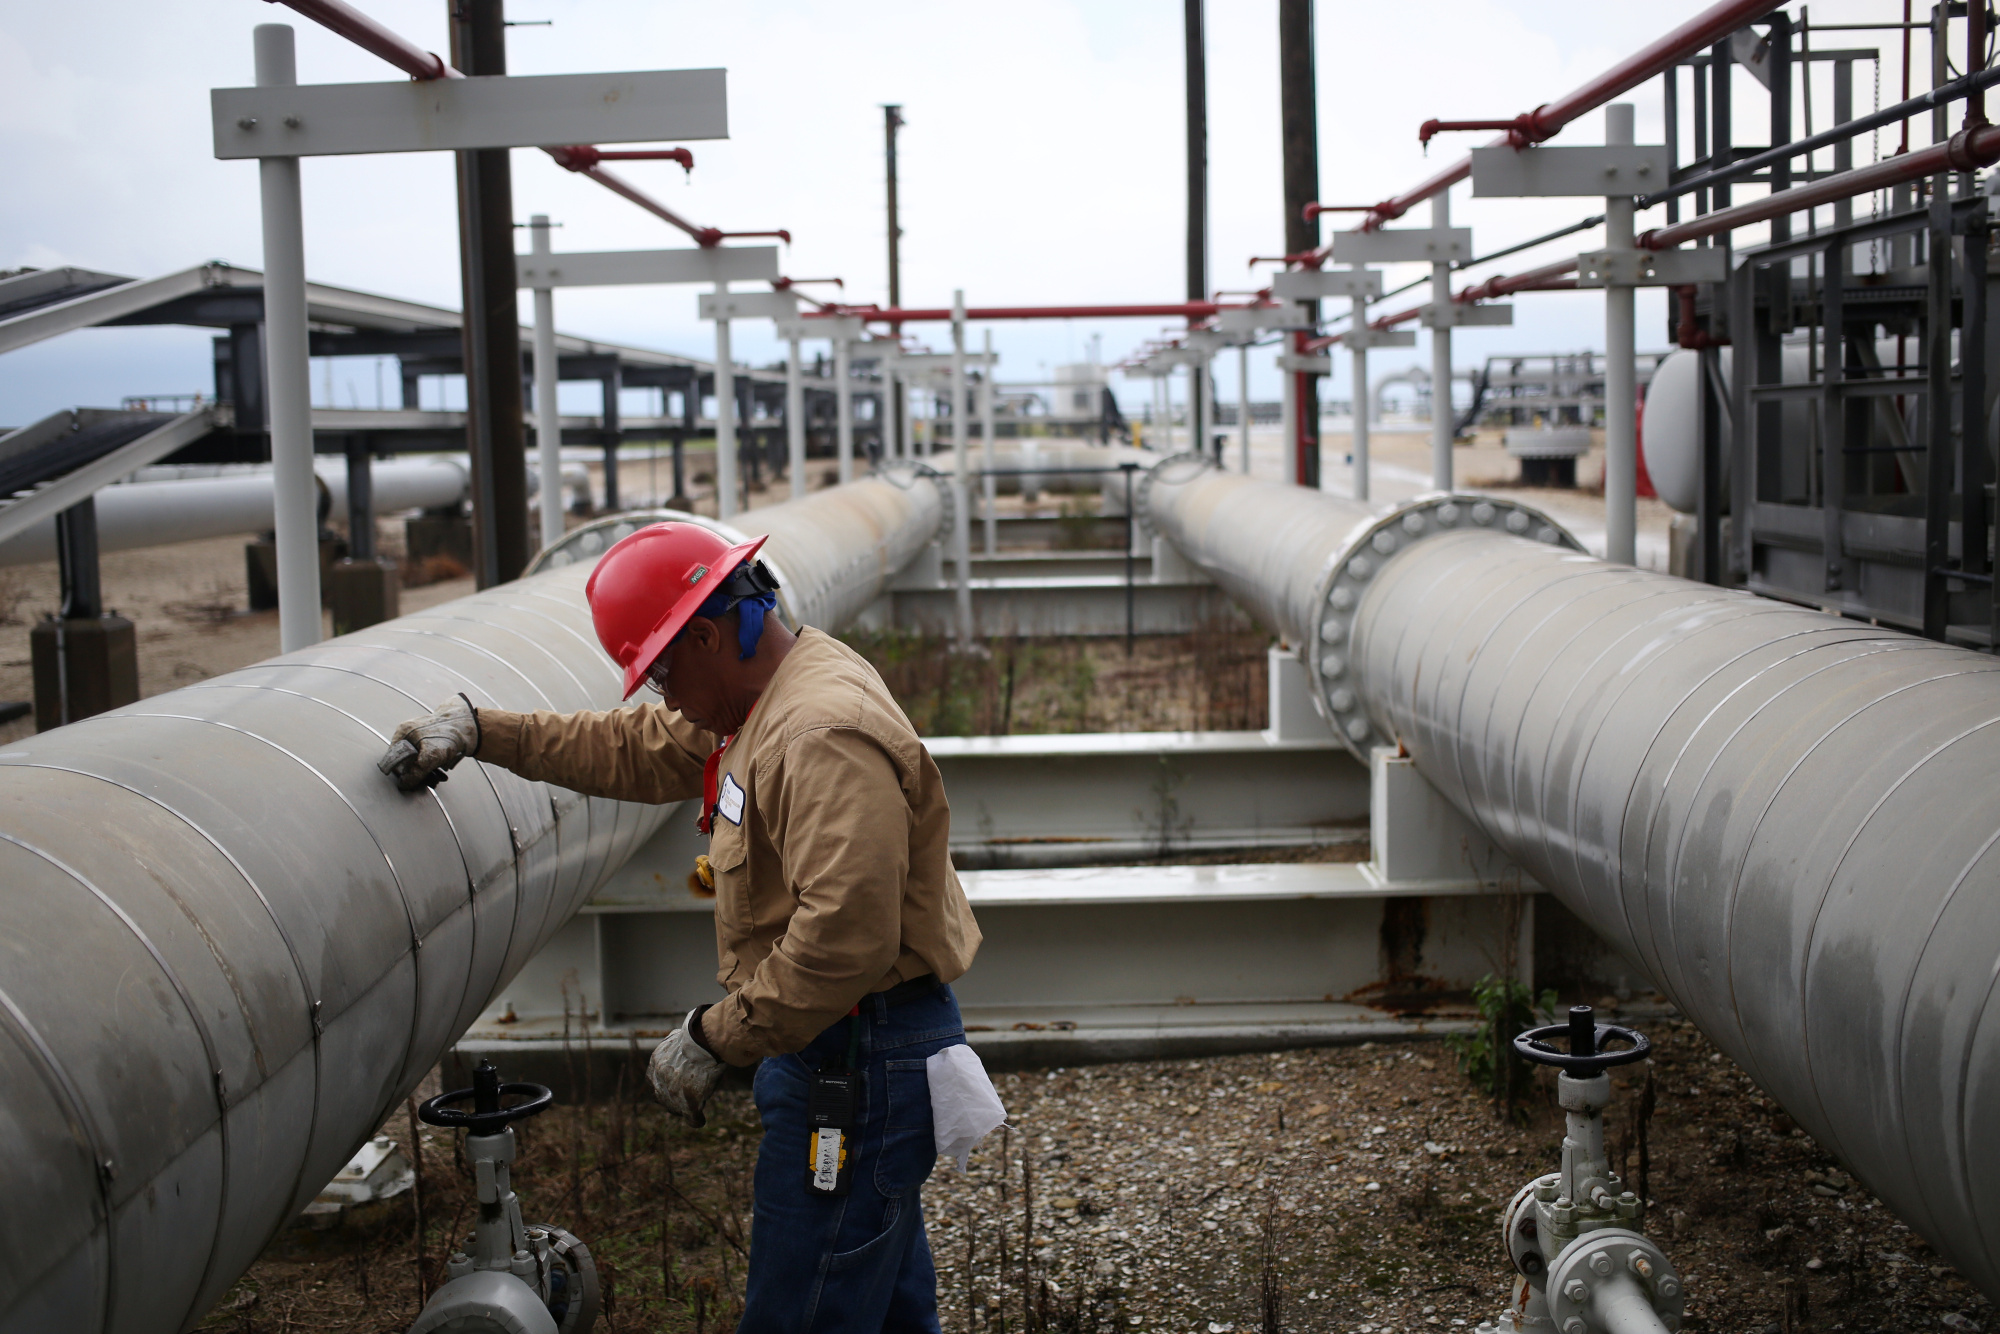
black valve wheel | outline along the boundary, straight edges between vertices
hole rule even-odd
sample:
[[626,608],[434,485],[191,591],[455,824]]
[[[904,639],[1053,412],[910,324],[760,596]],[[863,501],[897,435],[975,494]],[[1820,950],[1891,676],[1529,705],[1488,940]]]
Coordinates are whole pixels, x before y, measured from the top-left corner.
[[[501,1083],[496,1069],[486,1060],[474,1070],[474,1087],[439,1095],[421,1104],[417,1112],[421,1120],[432,1125],[466,1128],[473,1135],[495,1134],[511,1122],[538,1114],[553,1104],[553,1092],[548,1087],[530,1083]],[[451,1104],[468,1101],[474,1103],[471,1111],[455,1109]],[[502,1101],[506,1096],[526,1099],[511,1106],[503,1106]]]
[[[1567,1023],[1540,1027],[1523,1032],[1513,1039],[1514,1050],[1523,1058],[1534,1063],[1555,1066],[1578,1078],[1591,1078],[1610,1067],[1643,1060],[1650,1052],[1650,1039],[1634,1029],[1595,1023],[1592,1006],[1571,1007]],[[1617,1050],[1606,1050],[1606,1042],[1623,1042],[1631,1045]],[[1568,1038],[1567,1051],[1549,1044],[1560,1038]]]

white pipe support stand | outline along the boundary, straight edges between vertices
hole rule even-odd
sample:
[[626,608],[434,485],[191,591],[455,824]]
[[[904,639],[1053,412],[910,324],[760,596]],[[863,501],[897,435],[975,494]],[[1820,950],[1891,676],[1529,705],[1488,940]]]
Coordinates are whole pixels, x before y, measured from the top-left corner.
[[[259,157],[264,280],[263,284],[268,416],[273,464],[274,517],[281,651],[293,652],[323,639],[317,509],[311,417],[309,343],[303,239],[300,157],[272,155]],[[284,24],[263,24],[253,30],[256,82],[259,87],[288,87],[296,85],[294,30]]]
[[716,473],[718,517],[726,519],[736,514],[738,507],[736,451],[732,447],[737,433],[735,383],[731,331],[733,319],[769,319],[782,322],[797,316],[798,298],[790,292],[732,293],[727,280],[719,280],[713,293],[699,296],[697,317],[715,322],[716,335],[717,455]]
[[1480,148],[1473,151],[1474,197],[1602,197],[1605,202],[1605,249],[1578,255],[1578,288],[1599,287],[1606,289],[1606,445],[1605,476],[1607,561],[1629,565],[1636,564],[1637,418],[1635,288],[1724,280],[1727,260],[1719,247],[1654,253],[1637,250],[1634,232],[1634,198],[1666,184],[1672,171],[1666,146],[1634,144],[1634,106],[1625,102],[1606,106],[1606,144],[1601,147]]
[[[545,284],[532,286],[534,315],[533,358],[539,488],[540,542],[543,549],[560,540],[565,530],[562,495],[561,436],[559,404],[559,367],[553,309],[553,287]],[[530,218],[531,255],[545,264],[552,257],[551,223],[547,215],[536,214]]]
[[[1451,300],[1450,277],[1452,263],[1471,258],[1471,229],[1451,227],[1448,190],[1431,199],[1432,226],[1428,228],[1383,229],[1371,232],[1342,232],[1335,237],[1333,259],[1357,267],[1380,263],[1429,262],[1432,266],[1432,300],[1422,308],[1421,324],[1433,331],[1432,366],[1433,384],[1445,386],[1441,396],[1433,390],[1433,487],[1444,492],[1453,486],[1452,442],[1453,423],[1449,387],[1451,383],[1451,328],[1468,325],[1511,325],[1511,306],[1461,305]],[[1355,331],[1370,346],[1410,345],[1378,341],[1381,331]]]

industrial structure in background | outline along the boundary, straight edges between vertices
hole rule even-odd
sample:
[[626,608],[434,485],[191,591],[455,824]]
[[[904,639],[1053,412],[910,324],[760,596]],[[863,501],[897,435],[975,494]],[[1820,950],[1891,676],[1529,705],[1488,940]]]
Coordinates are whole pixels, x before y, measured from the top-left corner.
[[[604,1062],[712,996],[713,905],[685,888],[699,844],[687,811],[594,799],[474,765],[449,785],[403,795],[374,766],[395,724],[449,694],[508,709],[618,708],[620,679],[597,645],[581,590],[599,554],[645,524],[676,519],[767,541],[786,622],[977,641],[1024,635],[1123,637],[1256,625],[1269,633],[1267,727],[1241,731],[929,737],[954,802],[953,853],[987,942],[958,993],[988,1062],[1059,1063],[1410,1037],[1464,1023],[1453,1002],[1504,956],[1519,980],[1659,991],[1973,1285],[2000,1297],[2000,1166],[1989,1134],[2000,1060],[2000,807],[1983,795],[2000,760],[2000,605],[1992,493],[2000,369],[1991,321],[1988,12],[1941,4],[1913,19],[1812,27],[1767,0],[1719,2],[1575,91],[1523,114],[1410,128],[1502,134],[1404,194],[1357,207],[1321,201],[1309,0],[1279,0],[1283,255],[1266,288],[1216,293],[1208,255],[1203,7],[1187,0],[1187,280],[1184,298],[1110,305],[903,304],[894,105],[886,107],[889,280],[884,302],[809,297],[769,248],[680,217],[601,164],[691,152],[593,146],[724,134],[723,71],[506,77],[499,0],[459,5],[447,63],[337,0],[284,0],[411,77],[381,84],[299,85],[286,26],[256,29],[257,86],[213,93],[216,154],[260,163],[263,268],[210,264],[150,280],[65,268],[0,279],[0,353],[87,326],[169,322],[217,328],[212,396],[60,413],[0,438],[0,562],[57,559],[62,606],[33,630],[39,731],[0,754],[0,1122],[14,1131],[0,1241],[0,1330],[179,1330],[198,1320],[440,1061],[488,1062],[425,1114],[463,1126],[482,1205],[476,1237],[416,1327],[583,1331],[598,1303],[587,1239],[525,1220],[507,1184],[511,1129],[551,1092],[497,1074],[561,1079],[579,1021]],[[1503,1207],[1496,1331],[1677,1331],[1692,1293],[1604,1150],[1609,1065],[1644,1057],[1647,1041],[1580,1008],[1516,1049],[1562,1069],[1563,1155]],[[466,313],[307,283],[299,243],[302,155],[455,150]],[[134,626],[106,610],[98,550],[247,533],[250,586],[280,611],[282,656],[140,701]],[[688,236],[691,248],[563,254],[532,212],[528,253],[515,253],[508,149],[545,149]],[[1115,363],[1156,393],[1147,413],[1122,413],[1099,358],[1012,382],[977,324],[1071,318],[1166,318],[1178,326]],[[677,283],[715,329],[712,361],[558,333],[559,288]],[[1503,353],[1455,370],[1452,330],[1510,324],[1509,296],[1603,288],[1605,351]],[[1411,345],[1428,328],[1429,479],[1411,487],[1371,459],[1373,349]],[[1539,504],[1453,476],[1460,431],[1500,426],[1526,480],[1561,487],[1603,435],[1603,499]],[[376,516],[403,513],[411,549],[459,553],[480,591],[406,617],[373,539]],[[1588,199],[1574,225],[1481,255],[1448,203],[1466,180],[1477,197]],[[310,356],[395,358],[396,405],[312,407]],[[1903,100],[1857,116],[1856,67],[1885,57],[1823,34],[1893,31],[1905,53]],[[1280,476],[1258,475],[1247,366],[1273,352],[1284,382]],[[1349,461],[1322,446],[1321,388],[1338,347],[1355,369]],[[1455,275],[1601,226],[1599,247],[1455,289]],[[1639,495],[1649,483],[1678,515],[1662,569],[1640,569]],[[1638,287],[1669,289],[1671,354],[1638,351]],[[731,328],[768,319],[787,349],[782,367],[739,367]],[[1642,145],[1627,95],[1658,82],[1668,134]],[[1269,860],[1270,853],[1367,838],[1368,860]],[[599,385],[599,415],[564,418],[554,402],[563,379]],[[462,375],[466,410],[422,406],[423,380]],[[1602,108],[1604,145],[1548,142]],[[1234,354],[1239,401],[1217,403],[1212,363]],[[1910,40],[1928,32],[1929,90],[1911,88]],[[1902,145],[1858,166],[1854,144],[1887,127]],[[1768,142],[1739,146],[1734,127],[1768,109]],[[630,388],[658,391],[656,416],[620,413]],[[806,486],[810,458],[833,459],[831,485]],[[1384,265],[1429,267],[1391,290]],[[1326,240],[1323,214],[1362,215]]]

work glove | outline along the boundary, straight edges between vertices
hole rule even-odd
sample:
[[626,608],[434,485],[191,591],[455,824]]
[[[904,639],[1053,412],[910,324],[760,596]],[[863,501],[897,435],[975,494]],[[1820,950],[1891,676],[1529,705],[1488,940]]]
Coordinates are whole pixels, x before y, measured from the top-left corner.
[[392,735],[390,746],[378,764],[381,773],[393,777],[403,792],[432,788],[447,780],[447,771],[460,760],[478,751],[480,734],[476,713],[466,696],[461,693],[437,707],[429,716],[401,723]]
[[704,1109],[723,1076],[725,1066],[696,1040],[691,1031],[698,1023],[705,1006],[689,1011],[683,1023],[656,1046],[649,1061],[648,1076],[656,1098],[670,1113],[683,1117],[697,1130],[705,1125]]

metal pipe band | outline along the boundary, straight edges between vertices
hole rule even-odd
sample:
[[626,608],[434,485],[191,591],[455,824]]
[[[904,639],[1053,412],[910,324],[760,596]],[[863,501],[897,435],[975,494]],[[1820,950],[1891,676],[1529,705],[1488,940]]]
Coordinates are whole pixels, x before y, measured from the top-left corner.
[[[570,710],[618,707],[621,677],[597,643],[582,591],[592,563],[580,551],[530,577],[21,741],[0,756],[0,1045],[0,1192],[0,1334],[62,1330],[179,1331],[196,1321],[352,1155],[517,972],[674,809],[588,798],[471,762],[435,790],[404,795],[374,768],[395,725],[461,690],[479,707]],[[800,613],[833,630],[940,529],[944,487],[911,470],[747,515],[791,563]]]
[[2000,1007],[1993,990],[2000,953],[2000,820],[1989,792],[2000,757],[2000,665],[1992,657],[1782,603],[1621,566],[1494,531],[1457,531],[1403,550],[1374,575],[1351,621],[1351,679],[1377,733],[1405,745],[1422,774],[1528,872],[1630,959],[1802,1126],[1986,1293],[2000,1292],[2000,1147],[1989,1132],[2000,1110]]
[[788,625],[840,630],[886,590],[891,581],[949,527],[954,497],[948,480],[926,464],[898,463],[884,467],[873,476],[784,503],[738,513],[726,522],[672,509],[650,509],[609,516],[575,529],[537,555],[528,568],[528,574],[594,560],[620,538],[656,522],[685,522],[709,528],[733,543],[768,534],[761,556],[780,578],[780,611]]
[[1279,633],[1308,667],[1316,706],[1345,746],[1366,764],[1371,749],[1388,741],[1363,709],[1349,674],[1348,651],[1354,614],[1381,564],[1411,545],[1462,529],[1503,531],[1579,552],[1582,546],[1562,527],[1535,509],[1499,497],[1437,493],[1402,505],[1371,505],[1317,491],[1223,472],[1196,455],[1180,455],[1153,468],[1142,480],[1136,507],[1148,525],[1211,577],[1258,621]]

